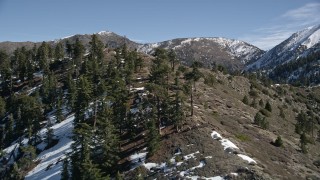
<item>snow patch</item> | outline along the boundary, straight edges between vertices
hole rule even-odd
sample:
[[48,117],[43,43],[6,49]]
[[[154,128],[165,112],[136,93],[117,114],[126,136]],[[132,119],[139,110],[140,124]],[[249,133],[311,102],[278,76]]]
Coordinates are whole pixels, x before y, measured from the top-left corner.
[[[40,163],[26,175],[25,179],[27,180],[46,179],[60,179],[61,177],[60,176],[62,168],[62,162],[65,157],[65,154],[70,151],[71,151],[71,145],[73,142],[72,138],[71,140],[72,135],[74,115],[69,117],[65,120],[51,127],[53,130],[55,136],[59,137],[59,141],[58,144],[44,151],[39,154],[36,160],[40,160]],[[42,131],[43,134],[46,131]]]
[[254,161],[251,157],[241,154],[236,154],[244,160],[248,161],[249,164],[257,164],[255,160]]

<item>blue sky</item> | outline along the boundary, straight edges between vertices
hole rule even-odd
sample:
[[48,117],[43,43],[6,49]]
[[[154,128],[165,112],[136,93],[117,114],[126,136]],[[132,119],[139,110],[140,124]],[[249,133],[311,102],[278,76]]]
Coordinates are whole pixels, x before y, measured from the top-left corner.
[[90,34],[104,30],[108,30],[127,37],[138,42],[156,42],[181,37],[223,37],[243,40],[253,44],[263,49],[269,49],[290,36],[294,32],[309,26],[320,23],[320,0],[219,0],[118,0],[114,1],[98,0],[0,0],[0,41],[35,41],[52,40],[75,34]]

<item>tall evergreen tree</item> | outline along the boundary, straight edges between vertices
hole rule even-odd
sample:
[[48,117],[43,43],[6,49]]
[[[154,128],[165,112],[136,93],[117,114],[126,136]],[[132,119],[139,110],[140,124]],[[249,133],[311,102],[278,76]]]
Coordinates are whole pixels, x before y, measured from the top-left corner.
[[40,67],[40,69],[42,69],[43,70],[45,74],[49,73],[49,46],[46,42],[42,42],[42,43],[38,49],[37,54],[37,59],[39,63]]
[[147,143],[148,155],[149,157],[153,155],[159,147],[160,137],[160,135],[158,131],[157,131],[155,118],[153,118],[149,120],[148,125],[148,130]]
[[97,137],[95,150],[96,154],[94,155],[96,158],[96,162],[100,165],[100,169],[102,169],[104,174],[106,176],[112,173],[115,173],[116,171],[117,162],[119,158],[119,138],[116,132],[115,126],[113,124],[112,117],[113,115],[112,108],[108,107],[109,106],[108,104],[104,104],[101,112],[99,112],[97,120],[97,129],[96,133]]
[[55,54],[54,52],[55,58],[55,60],[62,60],[64,57],[64,48],[62,42],[60,42],[56,45],[55,50]]

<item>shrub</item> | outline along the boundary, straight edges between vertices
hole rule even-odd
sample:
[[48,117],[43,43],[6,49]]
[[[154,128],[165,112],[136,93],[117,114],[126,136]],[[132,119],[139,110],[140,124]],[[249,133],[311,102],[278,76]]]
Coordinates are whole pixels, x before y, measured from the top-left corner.
[[281,136],[278,136],[274,143],[275,146],[278,147],[282,147],[283,146],[283,142],[281,138]]
[[216,79],[214,75],[210,74],[209,73],[206,77],[205,75],[204,82],[205,84],[211,86],[211,87],[216,83]]
[[252,89],[253,90],[249,91],[249,95],[253,97],[257,97],[258,96],[258,92]]
[[244,104],[248,105],[249,103],[248,97],[245,95],[242,101]]
[[183,73],[186,72],[187,68],[184,66],[179,66],[178,68],[178,72],[179,71]]
[[264,103],[262,99],[260,99],[259,104],[262,108],[264,105]]
[[267,119],[265,118],[267,117],[263,117],[259,111],[255,116],[254,119],[254,123],[259,126],[263,129],[268,129],[269,127],[269,123]]

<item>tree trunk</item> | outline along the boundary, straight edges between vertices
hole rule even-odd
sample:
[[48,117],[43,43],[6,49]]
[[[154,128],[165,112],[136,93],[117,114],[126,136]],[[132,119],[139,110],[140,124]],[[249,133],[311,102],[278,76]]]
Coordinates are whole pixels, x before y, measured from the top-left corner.
[[160,110],[160,100],[158,96],[156,97],[157,99],[157,115],[158,123],[159,133],[161,136],[161,125]]
[[97,100],[95,100],[94,107],[95,105],[94,110],[94,119],[93,130],[95,131],[96,130],[96,126],[97,112]]
[[190,95],[191,99],[191,116],[193,116],[193,96],[192,85],[191,87],[191,91]]

